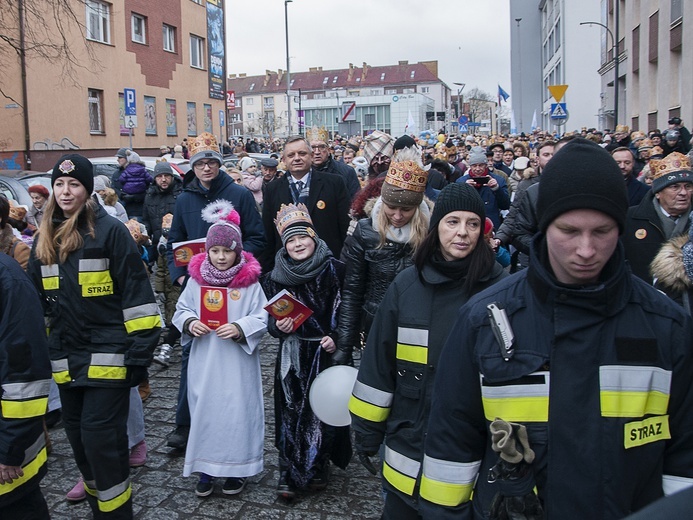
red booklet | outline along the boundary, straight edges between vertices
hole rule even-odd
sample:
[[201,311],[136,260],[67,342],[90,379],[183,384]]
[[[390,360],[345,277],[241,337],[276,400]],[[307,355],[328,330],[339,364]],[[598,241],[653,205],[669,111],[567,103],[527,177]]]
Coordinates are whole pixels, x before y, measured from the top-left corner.
[[200,238],[200,239],[178,242],[172,244],[174,260],[174,265],[177,267],[186,267],[194,255],[205,251],[205,238]]
[[298,300],[285,289],[272,298],[264,308],[270,314],[278,320],[288,317],[294,318],[294,331],[307,319],[312,315],[313,311]]
[[201,286],[200,301],[200,321],[213,330],[228,322],[228,289],[225,287]]

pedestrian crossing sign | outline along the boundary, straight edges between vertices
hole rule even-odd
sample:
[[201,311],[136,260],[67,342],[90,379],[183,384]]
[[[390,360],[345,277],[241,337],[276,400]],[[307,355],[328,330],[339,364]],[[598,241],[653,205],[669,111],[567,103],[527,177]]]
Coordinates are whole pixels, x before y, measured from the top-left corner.
[[551,106],[550,118],[553,120],[562,120],[567,119],[568,115],[566,105],[566,103],[552,103]]

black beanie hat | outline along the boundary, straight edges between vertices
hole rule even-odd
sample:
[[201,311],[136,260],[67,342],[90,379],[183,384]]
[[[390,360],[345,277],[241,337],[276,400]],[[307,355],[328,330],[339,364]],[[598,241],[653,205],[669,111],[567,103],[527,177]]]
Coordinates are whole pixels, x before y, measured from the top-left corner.
[[408,135],[403,135],[397,139],[394,143],[393,147],[395,151],[411,147],[417,145],[414,139]]
[[455,211],[467,211],[472,212],[478,215],[483,223],[485,220],[485,210],[484,203],[476,189],[465,183],[451,183],[444,187],[440,192],[436,201],[430,220],[429,227],[429,231],[435,229],[442,218],[449,213]]
[[567,143],[553,156],[544,169],[540,178],[537,208],[540,231],[545,232],[552,221],[562,214],[575,209],[592,209],[607,214],[617,222],[619,229],[623,232],[628,206],[627,191],[623,176],[617,164],[610,154],[597,144],[584,138],[575,138]]
[[91,195],[93,191],[94,183],[93,167],[91,162],[86,158],[78,154],[66,154],[61,157],[56,164],[53,169],[51,177],[51,186],[53,186],[58,178],[67,176],[73,178],[81,183],[85,188],[88,194]]

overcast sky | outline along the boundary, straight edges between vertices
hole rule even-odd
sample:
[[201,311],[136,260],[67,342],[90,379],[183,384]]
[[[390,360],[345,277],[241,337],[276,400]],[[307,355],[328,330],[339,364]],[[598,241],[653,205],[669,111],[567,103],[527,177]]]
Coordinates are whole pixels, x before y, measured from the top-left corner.
[[[289,42],[292,71],[306,71],[311,67],[322,66],[324,70],[348,68],[350,62],[361,68],[363,61],[373,66],[393,65],[402,59],[411,62],[438,60],[440,78],[456,93],[454,82],[466,83],[465,92],[476,86],[496,96],[498,83],[510,93],[510,43],[509,0],[350,0],[346,1],[322,0],[294,0],[288,4]],[[227,64],[229,73],[264,74],[266,70],[286,69],[284,0],[226,0]]]

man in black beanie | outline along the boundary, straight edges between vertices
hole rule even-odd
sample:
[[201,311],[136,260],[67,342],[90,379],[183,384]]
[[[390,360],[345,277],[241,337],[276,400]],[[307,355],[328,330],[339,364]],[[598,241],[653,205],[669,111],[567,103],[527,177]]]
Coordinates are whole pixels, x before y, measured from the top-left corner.
[[[625,225],[628,202],[621,172],[611,156],[596,144],[578,137],[565,145],[548,164],[539,185],[538,214],[540,230],[532,242],[530,267],[470,299],[462,308],[439,359],[426,440],[420,506],[423,519],[488,518],[492,508],[502,503],[508,518],[524,509],[525,518],[543,508],[546,517],[573,520],[589,518],[620,519],[663,496],[693,485],[693,358],[689,343],[693,329],[690,317],[668,298],[631,274],[619,238]],[[514,438],[508,447],[496,426],[490,436],[489,425],[500,417]]]

